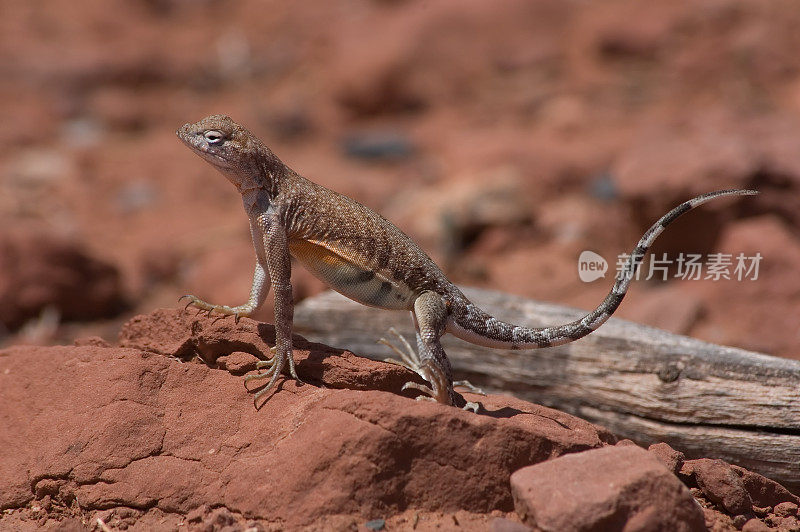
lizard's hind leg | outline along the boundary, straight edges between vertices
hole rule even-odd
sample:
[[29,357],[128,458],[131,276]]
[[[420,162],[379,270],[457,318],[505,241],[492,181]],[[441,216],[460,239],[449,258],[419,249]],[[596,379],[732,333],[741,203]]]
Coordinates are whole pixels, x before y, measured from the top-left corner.
[[[421,362],[418,353],[424,349],[421,338],[416,332],[417,346],[416,352],[405,337],[397,331],[394,327],[390,327],[387,332],[395,337],[399,342],[399,346],[386,338],[379,338],[378,343],[385,345],[397,354],[401,358],[386,358],[382,361],[402,366],[424,377],[421,368]],[[462,387],[472,393],[485,396],[486,394],[482,389],[474,385],[467,380],[461,380],[457,381],[453,381],[453,387]],[[433,400],[433,392],[430,387],[411,382],[405,384],[404,389],[412,388],[421,390],[429,396],[419,396],[418,399],[423,400]]]
[[416,336],[418,350],[414,351],[407,341],[394,331],[390,331],[398,337],[405,349],[403,350],[397,348],[384,339],[380,342],[390,347],[401,357],[401,361],[393,361],[410,369],[418,374],[431,385],[427,386],[412,382],[405,383],[403,389],[417,389],[425,394],[417,399],[430,400],[477,411],[479,404],[466,402],[462,396],[454,391],[451,366],[439,341],[443,333],[447,317],[447,309],[439,294],[432,292],[424,292],[415,301],[413,315],[417,332]]

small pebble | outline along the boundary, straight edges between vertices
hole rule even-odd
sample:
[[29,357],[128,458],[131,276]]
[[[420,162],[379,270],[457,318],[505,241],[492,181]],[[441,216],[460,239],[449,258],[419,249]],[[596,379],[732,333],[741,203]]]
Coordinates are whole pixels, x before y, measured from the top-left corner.
[[203,517],[207,511],[207,507],[204,505],[196,508],[190,511],[186,516],[186,520],[191,523],[198,523],[202,521]]
[[753,518],[746,522],[742,528],[742,532],[769,532],[771,528],[758,519]]
[[673,474],[678,474],[685,460],[685,456],[684,453],[677,451],[665,443],[657,443],[648,447],[648,451],[655,455]]
[[761,517],[764,517],[770,513],[771,513],[772,508],[768,506],[763,508],[761,507],[753,506],[753,512],[757,515]]
[[251,354],[245,352],[235,351],[228,355],[220,356],[216,361],[218,367],[225,369],[233,373],[241,373],[255,369],[255,365],[258,361],[258,358]]
[[774,508],[774,513],[779,516],[783,517],[797,515],[798,511],[798,505],[794,503],[790,502],[785,502],[777,504]]
[[788,516],[782,518],[778,526],[783,530],[796,531],[800,530],[800,523],[797,518],[798,517],[792,516]]
[[504,518],[494,518],[491,523],[491,532],[532,532],[533,529],[521,523]]
[[385,519],[374,519],[376,520],[371,520],[365,523],[366,529],[374,531],[380,531],[385,529]]

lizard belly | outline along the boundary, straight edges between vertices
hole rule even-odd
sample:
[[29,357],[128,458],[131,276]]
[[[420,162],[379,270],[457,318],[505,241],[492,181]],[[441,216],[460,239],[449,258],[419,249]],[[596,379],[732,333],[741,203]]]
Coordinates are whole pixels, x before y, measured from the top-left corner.
[[334,290],[355,301],[370,306],[394,310],[411,310],[416,295],[401,282],[393,281],[369,268],[358,264],[346,258],[344,250],[338,250],[322,243],[303,240],[290,240],[289,245],[290,253],[314,275]]

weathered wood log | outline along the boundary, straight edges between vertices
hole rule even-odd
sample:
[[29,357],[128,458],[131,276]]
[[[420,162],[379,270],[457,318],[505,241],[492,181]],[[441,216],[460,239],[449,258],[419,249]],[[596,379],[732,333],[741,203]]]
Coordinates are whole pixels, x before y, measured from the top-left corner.
[[[800,489],[800,362],[708,343],[612,317],[601,329],[578,341],[559,347],[526,351],[495,350],[472,345],[448,335],[442,339],[458,380],[465,378],[493,393],[506,393],[565,411],[609,428],[618,435],[645,444],[664,441],[691,457],[718,457],[760,473],[796,491]],[[413,327],[408,313],[383,311],[361,306],[331,291],[303,301],[295,310],[296,331],[314,341],[318,341],[378,360],[393,356],[389,349],[375,342],[393,326],[413,342]],[[583,311],[531,301],[520,297],[485,290],[464,289],[471,300],[500,319],[535,327],[565,323],[583,315]]]

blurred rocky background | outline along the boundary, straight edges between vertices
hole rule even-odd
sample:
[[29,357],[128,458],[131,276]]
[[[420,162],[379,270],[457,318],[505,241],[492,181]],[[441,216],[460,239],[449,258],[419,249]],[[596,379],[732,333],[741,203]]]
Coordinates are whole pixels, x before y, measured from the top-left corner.
[[[260,135],[287,164],[317,182],[351,196],[386,215],[419,242],[455,281],[589,309],[609,290],[617,255],[630,252],[642,232],[663,212],[693,195],[720,188],[755,187],[761,196],[716,201],[673,224],[653,251],[674,260],[681,253],[762,256],[757,278],[704,280],[679,279],[674,261],[665,281],[660,273],[635,284],[617,316],[703,339],[787,357],[800,358],[800,57],[800,7],[792,0],[741,1],[416,0],[320,0],[301,2],[211,0],[0,0],[0,337],[2,344],[68,342],[78,336],[99,335],[113,341],[122,322],[134,314],[177,305],[177,297],[190,292],[217,303],[239,304],[247,298],[254,259],[246,220],[235,188],[175,139],[176,127],[212,113],[227,113]],[[607,277],[587,284],[578,279],[578,255],[588,248],[610,261]],[[293,275],[297,300],[320,292],[322,284],[298,267]],[[272,320],[271,301],[255,318]]]

